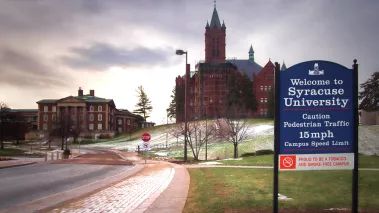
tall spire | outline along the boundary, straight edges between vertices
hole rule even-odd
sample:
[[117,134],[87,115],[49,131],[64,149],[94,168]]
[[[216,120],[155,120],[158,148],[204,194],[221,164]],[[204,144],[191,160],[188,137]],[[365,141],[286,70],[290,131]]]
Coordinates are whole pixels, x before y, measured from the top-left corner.
[[287,68],[284,61],[283,62],[283,66],[282,64],[281,71],[283,71],[287,69]]
[[252,43],[250,47],[248,54],[249,52],[249,61],[254,62],[254,51],[252,45]]
[[221,30],[221,25],[217,10],[216,9],[216,0],[214,0],[214,9],[211,20],[210,27],[212,30],[214,26],[215,27],[216,27]]

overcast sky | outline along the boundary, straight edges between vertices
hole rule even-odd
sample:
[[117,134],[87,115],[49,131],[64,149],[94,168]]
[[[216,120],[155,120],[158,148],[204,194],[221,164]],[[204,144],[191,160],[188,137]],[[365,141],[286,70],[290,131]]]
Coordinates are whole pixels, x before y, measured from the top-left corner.
[[[94,88],[96,96],[113,99],[117,107],[133,111],[137,102],[136,88],[142,84],[153,105],[153,110],[150,120],[158,124],[166,122],[166,109],[169,105],[171,92],[175,84],[175,77],[185,73],[185,57],[175,55],[175,49],[187,50],[192,70],[195,66],[195,62],[204,59],[204,36],[206,21],[210,21],[214,5],[213,0],[103,0],[0,0],[0,100],[12,108],[37,108],[37,101],[43,99],[57,99],[76,94],[79,87],[83,88],[85,93]],[[379,14],[379,1],[375,0],[235,0],[217,0],[217,8],[220,20],[224,20],[227,28],[226,39],[226,58],[248,59],[248,51],[251,43],[255,51],[256,62],[262,66],[271,61],[285,62],[288,67],[307,60],[329,60],[351,68],[354,58],[358,59],[360,83],[364,82],[374,72],[379,70]]]

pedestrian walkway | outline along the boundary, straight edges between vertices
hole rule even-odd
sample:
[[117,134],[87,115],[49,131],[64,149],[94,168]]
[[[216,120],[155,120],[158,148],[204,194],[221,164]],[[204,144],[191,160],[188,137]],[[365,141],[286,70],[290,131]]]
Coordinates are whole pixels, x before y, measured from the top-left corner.
[[137,212],[142,212],[147,209],[148,205],[140,206],[144,201],[149,199],[150,201],[154,200],[167,188],[174,176],[175,170],[172,165],[165,163],[155,163],[149,162],[141,172],[130,178],[98,192],[60,207],[55,208],[47,212],[53,212],[51,213],[60,212],[115,212],[130,213],[139,207]]

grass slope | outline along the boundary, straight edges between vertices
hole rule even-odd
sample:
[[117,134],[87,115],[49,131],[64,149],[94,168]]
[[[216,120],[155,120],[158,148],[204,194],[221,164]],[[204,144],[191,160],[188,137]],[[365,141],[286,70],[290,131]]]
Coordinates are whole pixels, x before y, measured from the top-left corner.
[[[183,213],[198,213],[203,212],[212,213],[231,212],[235,211],[244,212],[268,212],[272,211],[272,186],[273,174],[272,170],[264,169],[211,168],[203,168],[199,169],[189,169],[190,177],[190,189]],[[280,209],[293,210],[322,210],[332,208],[351,208],[351,180],[352,176],[351,171],[291,171],[291,172],[279,172],[279,192],[293,199],[279,202]],[[370,210],[375,213],[379,208],[377,202],[379,199],[379,194],[377,190],[379,187],[379,171],[360,171],[359,194],[359,209]]]

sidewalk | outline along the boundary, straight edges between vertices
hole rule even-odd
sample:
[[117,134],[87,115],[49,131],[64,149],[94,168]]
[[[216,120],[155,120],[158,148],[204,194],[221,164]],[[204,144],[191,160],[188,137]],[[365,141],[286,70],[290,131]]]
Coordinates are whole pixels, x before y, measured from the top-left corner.
[[164,162],[160,162],[147,160],[147,165],[143,159],[136,165],[145,165],[145,169],[131,177],[112,186],[87,196],[82,197],[71,202],[62,203],[57,206],[50,207],[40,212],[47,212],[51,213],[60,212],[109,212],[132,213],[143,213],[141,212],[152,213],[160,212],[169,213],[178,213],[182,212],[187,197],[189,186],[189,175],[186,169],[182,166]]

